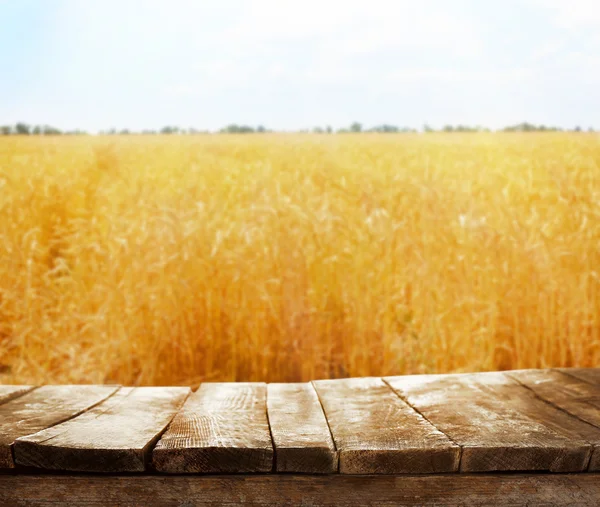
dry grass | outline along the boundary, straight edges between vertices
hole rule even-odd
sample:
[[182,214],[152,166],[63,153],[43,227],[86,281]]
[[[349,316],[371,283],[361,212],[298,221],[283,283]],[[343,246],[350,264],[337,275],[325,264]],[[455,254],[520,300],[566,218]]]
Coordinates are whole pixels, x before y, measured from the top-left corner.
[[600,136],[580,134],[451,135],[245,136],[81,138],[0,138],[0,382],[121,382],[127,384],[192,384],[205,380],[297,380],[327,377],[599,364],[600,345]]

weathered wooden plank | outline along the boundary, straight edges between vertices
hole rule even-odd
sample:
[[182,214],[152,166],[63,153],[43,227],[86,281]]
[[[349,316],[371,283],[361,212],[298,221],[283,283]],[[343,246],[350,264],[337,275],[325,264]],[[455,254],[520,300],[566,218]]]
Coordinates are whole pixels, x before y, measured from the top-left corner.
[[575,440],[555,432],[548,426],[527,415],[511,402],[506,401],[512,396],[522,394],[525,388],[501,373],[483,373],[477,374],[433,375],[415,375],[400,377],[389,377],[385,379],[399,395],[426,417],[429,421],[462,447],[461,472],[501,471],[542,471],[563,472],[582,471],[587,467],[592,445],[581,440]]
[[317,395],[311,383],[296,383],[282,384],[268,384],[267,403],[269,421],[275,452],[276,471],[281,472],[314,473],[332,473],[337,471],[338,458],[328,425]]
[[494,389],[494,395],[503,405],[508,406],[541,423],[555,432],[566,437],[571,440],[584,441],[593,446],[600,436],[600,431],[593,426],[573,416],[553,405],[545,401],[521,383],[511,377],[511,371],[501,373],[487,373],[473,374],[474,378],[479,378],[482,383],[493,385],[495,381],[489,382],[485,378],[497,378],[496,382],[502,382],[502,389]]
[[30,391],[34,389],[34,386],[18,385],[0,385],[0,404],[7,402],[13,399],[23,395]]
[[12,453],[12,445],[16,438],[34,433],[74,417],[102,401],[114,393],[119,388],[115,386],[107,386],[89,385],[67,386],[43,386],[8,402],[0,405],[0,468],[14,468],[14,463]]
[[199,390],[190,396],[182,409],[175,417],[153,451],[153,464],[158,471],[170,473],[268,472],[272,470],[273,460],[273,451],[266,410],[266,383],[203,383]]
[[313,382],[324,409],[339,455],[339,473],[352,474],[368,474],[419,473],[450,472],[458,470],[461,449],[393,393],[391,389],[379,378],[356,378],[339,380],[323,380]]
[[140,387],[136,388],[122,388],[109,399],[75,418],[32,435],[16,439],[14,446],[14,458],[17,464],[55,470],[94,472],[137,472],[144,471],[152,448],[173,417],[182,405],[191,391],[188,387]]
[[600,368],[556,368],[555,370],[569,375],[594,385],[600,385]]
[[[593,444],[594,447],[588,469],[594,471],[600,470],[600,385],[594,385],[569,375],[554,370],[521,370],[508,372],[507,374],[525,386],[541,399],[564,413],[570,414],[570,419],[574,421],[571,425],[580,428],[579,437]],[[567,423],[561,423],[564,428]]]
[[511,398],[526,394],[525,388],[502,373],[488,373],[444,375],[411,375],[400,377],[389,377],[385,379],[399,395],[426,417],[429,421],[463,448],[460,468],[462,472],[525,471],[541,470],[556,472],[568,472],[583,471],[587,466],[591,450],[589,443],[567,437],[554,431],[548,426],[520,410],[522,406],[521,401],[511,402]]
[[84,505],[88,507],[110,506],[115,507],[143,506],[148,507],[191,507],[244,506],[267,507],[279,506],[294,507],[299,505],[338,507],[370,506],[387,507],[418,507],[425,506],[448,507],[515,507],[519,506],[540,507],[597,507],[600,503],[600,474],[457,474],[388,476],[384,475],[356,476],[339,474],[313,475],[272,474],[268,475],[215,475],[175,476],[143,475],[139,476],[83,475],[0,475],[0,505],[15,507],[78,507]]

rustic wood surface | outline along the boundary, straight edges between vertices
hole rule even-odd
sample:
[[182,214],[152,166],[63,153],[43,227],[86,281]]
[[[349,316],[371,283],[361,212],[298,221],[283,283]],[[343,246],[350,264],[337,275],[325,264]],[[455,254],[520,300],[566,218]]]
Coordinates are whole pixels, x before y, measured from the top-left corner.
[[14,456],[17,464],[47,469],[92,472],[137,472],[144,471],[149,453],[160,436],[179,409],[191,391],[186,387],[139,387],[137,388],[122,388],[110,398],[90,410],[68,421],[31,435],[17,439],[14,444]]
[[[495,390],[494,393],[504,406],[508,406],[541,423],[553,431],[566,437],[571,440],[581,440],[590,443],[593,460],[600,437],[600,430],[541,398],[532,390],[527,387],[523,382],[519,382],[517,373],[527,375],[527,372],[539,371],[538,379],[547,379],[557,383],[556,387],[560,388],[559,384],[570,379],[565,379],[562,375],[550,370],[521,370],[517,372],[507,372],[499,375],[505,375],[513,381],[507,379],[501,390]],[[482,384],[488,384],[485,378],[499,376],[496,373],[471,374],[481,379]]]
[[461,472],[474,472],[535,470],[558,472],[578,472],[587,469],[592,447],[587,441],[569,438],[556,432],[523,410],[524,405],[518,396],[527,395],[524,388],[503,373],[483,373],[478,374],[434,375],[418,375],[398,377],[390,377],[385,379],[401,397],[422,414],[434,425],[462,447]]
[[563,507],[597,507],[600,503],[600,474],[459,474],[386,476],[316,475],[246,475],[170,476],[26,475],[0,475],[0,505],[15,507],[100,507],[209,507],[242,505],[259,507],[290,506],[385,506],[416,507],[425,506],[448,507]]
[[[593,444],[594,448],[589,465],[589,470],[594,471],[600,470],[600,385],[593,385],[574,376],[566,375],[560,371],[542,370],[522,370],[508,373],[510,376],[525,386],[543,401],[570,416],[585,431],[580,431],[579,436],[589,442]],[[565,429],[566,423],[561,421],[560,426]]]
[[273,450],[266,408],[266,383],[203,383],[199,390],[190,396],[182,409],[176,416],[156,446],[153,452],[153,463],[156,470],[169,473],[188,473],[253,472],[271,472],[273,464]]
[[0,385],[0,404],[11,400],[29,392],[35,388],[33,386],[15,385]]
[[119,388],[115,386],[0,386],[0,466],[7,473],[32,473],[33,467],[48,471],[168,473],[265,473],[274,472],[335,475],[386,474],[435,474],[457,472],[600,472],[600,381],[599,369],[548,369],[484,373],[325,380],[301,384],[205,383],[191,396],[188,388]]
[[324,409],[339,455],[339,473],[353,474],[380,473],[386,474],[450,472],[458,470],[461,449],[404,402],[379,378],[360,378],[340,380],[323,380],[313,382]]
[[325,416],[314,388],[310,383],[291,383],[287,384],[268,384],[267,402],[269,421],[275,452],[276,471],[280,472],[319,473],[333,473],[337,471],[338,461],[337,454]]
[[40,387],[32,391],[0,405],[0,468],[14,468],[14,463],[12,453],[12,445],[16,438],[32,434],[76,416],[104,400],[115,392],[119,388],[115,386],[85,385],[87,386],[48,386]]
[[594,385],[600,385],[600,368],[558,368],[554,370],[574,377]]

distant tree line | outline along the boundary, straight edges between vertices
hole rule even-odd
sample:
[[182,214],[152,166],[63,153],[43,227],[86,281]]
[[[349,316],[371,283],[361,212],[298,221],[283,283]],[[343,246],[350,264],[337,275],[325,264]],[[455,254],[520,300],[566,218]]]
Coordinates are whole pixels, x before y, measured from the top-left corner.
[[[502,131],[509,132],[536,132],[555,131],[566,131],[560,127],[556,127],[541,125],[536,125],[529,123],[525,122],[516,125],[505,127]],[[577,126],[571,130],[566,130],[567,131],[577,132],[581,132],[583,128]],[[593,128],[589,126],[588,131],[590,132],[594,132]]]
[[[335,130],[330,126],[298,130],[299,133],[337,134],[352,133],[418,133],[418,129],[387,124],[382,124],[365,129],[360,122],[354,122],[348,127]],[[20,122],[14,125],[0,126],[0,135],[30,135],[35,136],[78,135],[88,135],[84,130],[76,130],[64,131],[48,125],[31,125]],[[200,130],[193,128],[182,128],[175,126],[166,126],[158,130],[144,130],[138,131],[112,128],[98,133],[100,135],[186,135],[207,134],[214,133],[207,130]],[[505,127],[495,131],[500,132],[582,132],[582,128],[577,126],[572,129],[566,129],[555,127],[525,122]],[[436,132],[458,133],[465,132],[493,132],[488,128],[479,126],[457,125],[446,125],[438,130],[426,124],[420,130],[425,133]],[[247,125],[230,124],[216,132],[228,134],[258,134],[276,132],[261,125],[255,127]],[[589,127],[587,132],[595,132],[593,128]]]
[[9,125],[0,126],[0,135],[75,135],[83,135],[87,134],[85,131],[77,129],[78,130],[64,131],[48,125],[31,125],[20,122],[13,126]]
[[365,129],[362,124],[358,122],[354,122],[347,128],[343,128],[336,131],[339,133],[359,133],[363,132],[370,133],[414,133],[418,132],[417,129],[406,127],[400,127],[393,125],[388,124],[384,124]]

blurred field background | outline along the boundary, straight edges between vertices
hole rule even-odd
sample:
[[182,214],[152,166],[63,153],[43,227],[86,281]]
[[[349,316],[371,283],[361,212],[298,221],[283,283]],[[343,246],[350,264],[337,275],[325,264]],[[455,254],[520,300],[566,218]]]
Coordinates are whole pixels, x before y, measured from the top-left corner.
[[598,366],[600,357],[600,136],[593,134],[483,134],[329,135],[26,137],[0,137],[0,382],[118,382],[126,384],[195,384],[205,380],[296,381],[332,377],[558,366]]

